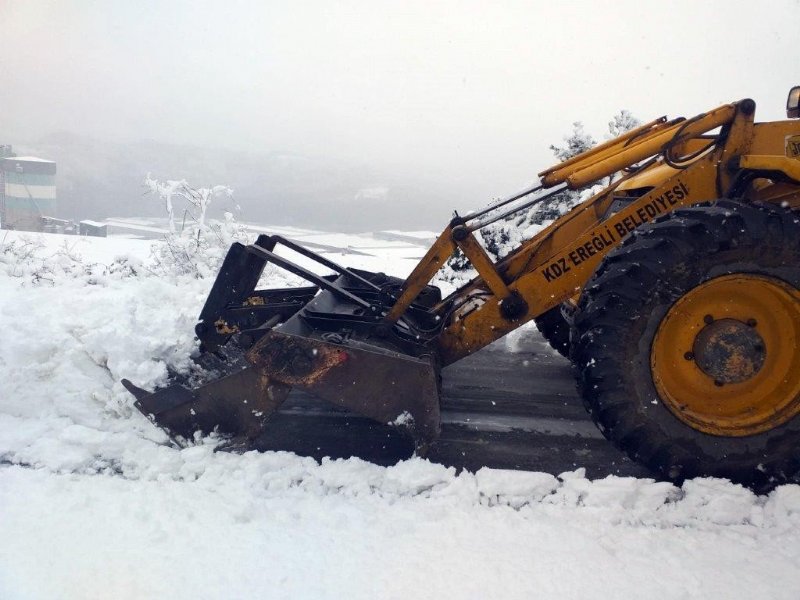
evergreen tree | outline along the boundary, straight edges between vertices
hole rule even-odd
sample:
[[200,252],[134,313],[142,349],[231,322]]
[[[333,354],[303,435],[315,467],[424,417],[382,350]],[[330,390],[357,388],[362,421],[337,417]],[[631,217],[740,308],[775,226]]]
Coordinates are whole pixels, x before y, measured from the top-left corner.
[[595,146],[596,142],[591,135],[586,133],[582,122],[578,121],[573,122],[573,130],[570,135],[564,137],[565,146],[550,145],[550,149],[558,160],[562,162],[567,160]]
[[607,139],[613,139],[641,125],[641,121],[635,117],[626,109],[621,109],[619,113],[616,114],[608,124],[608,132]]

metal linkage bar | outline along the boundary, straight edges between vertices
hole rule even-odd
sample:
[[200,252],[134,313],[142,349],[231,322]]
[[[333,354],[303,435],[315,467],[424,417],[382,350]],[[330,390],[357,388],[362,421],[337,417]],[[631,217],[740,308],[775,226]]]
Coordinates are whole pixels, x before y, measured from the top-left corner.
[[277,235],[272,235],[272,240],[280,243],[286,247],[340,274],[351,277],[370,288],[380,292],[380,287],[375,284],[344,267],[335,263],[316,253],[307,249],[300,245],[292,241]]
[[[480,219],[475,223],[467,226],[468,231],[473,232],[495,222],[505,218],[541,202],[568,189],[568,184],[564,183],[550,189],[545,193],[513,207],[503,212],[488,218]],[[532,190],[526,194],[519,195],[516,199],[523,197],[538,190]],[[464,220],[470,220],[475,217],[471,215]],[[479,214],[485,214],[490,211],[485,211]]]
[[470,220],[481,216],[537,191],[541,190],[544,187],[540,184],[525,189],[512,195],[489,204],[484,208],[476,212],[469,213],[463,217],[466,220]]
[[[258,245],[247,246],[248,251],[255,253],[268,261],[318,286],[335,294],[344,299],[352,302],[372,312],[372,305],[359,297],[338,286],[329,280],[310,271]],[[321,258],[311,253],[310,258]],[[351,274],[345,269],[343,270],[349,275]],[[301,254],[308,256],[305,252],[301,252]],[[355,278],[363,279],[357,276]],[[371,283],[371,287],[375,287]]]

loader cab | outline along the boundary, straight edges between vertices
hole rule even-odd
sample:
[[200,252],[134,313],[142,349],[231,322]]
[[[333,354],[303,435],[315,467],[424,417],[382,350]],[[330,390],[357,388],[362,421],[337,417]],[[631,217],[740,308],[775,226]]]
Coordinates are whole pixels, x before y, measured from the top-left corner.
[[633,202],[679,171],[663,163],[659,162],[637,173],[621,183],[614,189],[611,202],[602,219],[607,219]]
[[800,118],[800,86],[795,86],[790,91],[787,100],[786,110],[787,112],[787,118],[791,119],[794,118]]

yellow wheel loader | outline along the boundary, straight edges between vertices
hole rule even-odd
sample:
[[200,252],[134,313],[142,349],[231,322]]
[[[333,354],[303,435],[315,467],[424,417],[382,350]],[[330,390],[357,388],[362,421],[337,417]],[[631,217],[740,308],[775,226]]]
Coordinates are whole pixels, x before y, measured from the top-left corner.
[[[800,120],[800,86],[790,90],[786,121],[755,123],[755,103],[747,98],[690,118],[656,119],[540,173],[538,184],[465,216],[455,216],[406,280],[344,267],[281,237],[261,234],[253,245],[232,245],[195,327],[201,346],[198,372],[151,393],[123,380],[138,409],[177,440],[191,439],[197,431],[228,436],[246,448],[294,387],[341,407],[408,431],[421,453],[437,440],[440,429],[440,369],[475,352],[533,319],[557,349],[572,359],[587,410],[605,436],[634,459],[671,481],[700,475],[725,477],[749,485],[771,485],[800,478]],[[492,259],[474,234],[488,225],[532,207],[565,190],[581,190],[604,181],[610,183],[497,262]],[[450,257],[459,250],[478,275],[446,298],[430,282]],[[306,279],[308,286],[290,289],[256,289],[267,263]],[[286,258],[281,246],[333,273],[324,276]]]

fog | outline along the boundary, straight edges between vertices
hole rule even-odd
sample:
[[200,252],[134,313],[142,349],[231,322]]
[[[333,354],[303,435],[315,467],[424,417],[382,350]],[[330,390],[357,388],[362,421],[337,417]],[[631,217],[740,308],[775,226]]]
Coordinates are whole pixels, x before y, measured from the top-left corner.
[[528,183],[554,160],[547,146],[560,141],[578,119],[600,140],[612,115],[624,107],[641,119],[694,114],[745,96],[757,100],[757,119],[783,118],[787,88],[800,83],[800,2],[793,0],[763,2],[646,2],[642,0],[603,2],[276,2],[117,0],[56,2],[0,0],[0,142],[59,161],[59,209],[63,216],[96,218],[157,212],[157,201],[142,197],[141,181],[148,171],[163,178],[188,177],[195,185],[222,184],[233,186],[246,218],[335,229],[441,228],[453,208],[469,209]]

